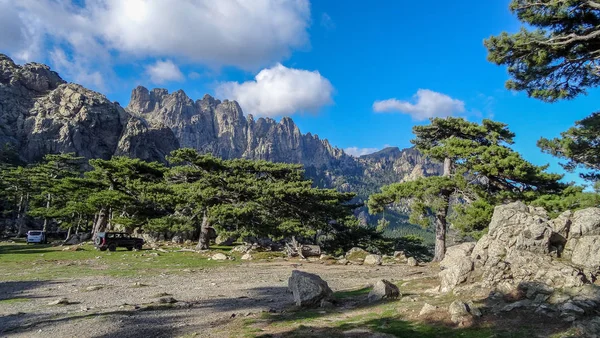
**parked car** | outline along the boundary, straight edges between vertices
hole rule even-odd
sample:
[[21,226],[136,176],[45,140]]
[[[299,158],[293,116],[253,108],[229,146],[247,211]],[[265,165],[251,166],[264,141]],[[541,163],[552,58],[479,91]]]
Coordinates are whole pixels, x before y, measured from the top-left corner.
[[35,230],[31,230],[27,232],[26,239],[27,244],[34,243],[43,244],[47,243],[47,239],[46,234],[44,231]]
[[95,240],[95,244],[96,248],[102,251],[108,250],[111,251],[115,251],[119,247],[124,247],[131,251],[132,249],[141,250],[144,243],[143,239],[134,237],[127,233],[115,232],[103,232],[97,234]]

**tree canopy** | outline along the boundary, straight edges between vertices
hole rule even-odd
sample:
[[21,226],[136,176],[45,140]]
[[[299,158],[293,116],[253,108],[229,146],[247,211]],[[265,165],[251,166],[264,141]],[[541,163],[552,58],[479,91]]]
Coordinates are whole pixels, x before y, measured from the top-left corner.
[[529,96],[550,102],[562,99],[571,99],[600,84],[599,70],[600,50],[600,1],[590,0],[511,0],[510,9],[525,26],[517,34],[504,32],[497,36],[492,36],[484,42],[489,52],[488,60],[499,65],[507,65],[511,79],[506,82],[507,88],[526,92]]
[[[412,142],[420,150],[434,159],[445,162],[444,175],[440,177],[424,177],[414,181],[396,183],[382,188],[381,193],[372,195],[368,202],[371,213],[381,213],[386,205],[404,200],[408,201],[411,209],[411,222],[426,226],[433,220],[436,230],[436,244],[434,260],[442,260],[445,253],[446,230],[449,218],[464,231],[483,230],[489,222],[494,205],[507,200],[520,199],[532,200],[541,194],[550,193],[560,193],[565,186],[557,181],[563,176],[544,172],[547,166],[536,166],[525,160],[516,152],[507,146],[513,143],[514,134],[508,130],[507,125],[489,120],[485,120],[480,124],[467,121],[461,118],[432,118],[429,125],[413,127],[416,137]],[[452,200],[457,201],[451,211]]]

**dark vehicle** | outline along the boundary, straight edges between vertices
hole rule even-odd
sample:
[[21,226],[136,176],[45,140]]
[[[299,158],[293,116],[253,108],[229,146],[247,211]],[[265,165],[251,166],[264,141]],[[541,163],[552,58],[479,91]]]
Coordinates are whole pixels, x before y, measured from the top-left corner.
[[99,250],[104,251],[108,249],[110,251],[116,251],[117,247],[124,247],[131,251],[132,249],[141,250],[144,243],[143,239],[138,238],[134,237],[127,233],[113,232],[102,232],[97,234],[95,241],[95,245]]

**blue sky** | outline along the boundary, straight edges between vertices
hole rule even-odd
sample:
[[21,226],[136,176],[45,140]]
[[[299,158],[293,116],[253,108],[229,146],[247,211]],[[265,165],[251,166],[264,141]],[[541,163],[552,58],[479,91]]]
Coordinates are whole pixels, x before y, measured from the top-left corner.
[[[174,2],[163,0],[98,1],[24,0],[18,4],[5,0],[0,2],[0,33],[0,50],[20,62],[35,61],[48,63],[68,81],[78,82],[104,93],[111,99],[126,105],[132,88],[139,85],[183,90],[194,100],[208,93],[221,99],[237,99],[246,113],[277,118],[290,115],[304,133],[309,132],[328,139],[335,146],[359,153],[380,149],[388,145],[408,148],[412,126],[425,123],[428,116],[463,116],[474,121],[487,117],[507,123],[517,136],[514,148],[535,164],[550,163],[553,171],[563,172],[557,160],[540,152],[535,143],[541,136],[554,137],[595,110],[596,91],[571,101],[550,104],[527,98],[525,94],[506,91],[504,84],[508,77],[505,69],[487,62],[483,39],[503,31],[517,31],[521,25],[508,10],[508,0],[488,1],[347,1],[270,0],[236,1],[189,0]],[[567,174],[567,180],[577,180],[577,174]]]

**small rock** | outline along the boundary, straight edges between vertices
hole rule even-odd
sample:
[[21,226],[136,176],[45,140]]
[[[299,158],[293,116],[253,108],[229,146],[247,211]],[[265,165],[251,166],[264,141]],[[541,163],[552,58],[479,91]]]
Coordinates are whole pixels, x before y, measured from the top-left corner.
[[216,260],[227,260],[228,258],[225,254],[221,253],[218,253],[214,254],[211,258],[211,259]]
[[325,299],[323,299],[322,301],[321,299],[320,307],[323,308],[330,308],[334,307],[334,304],[332,302]]
[[409,257],[407,260],[407,265],[412,266],[418,266],[418,264],[417,260],[413,257]]
[[450,305],[448,310],[451,316],[451,319],[453,323],[459,324],[467,320],[471,317],[472,317],[467,304],[459,300],[456,300]]
[[103,288],[103,286],[97,285],[93,285],[95,286],[90,286],[86,288],[86,291],[94,291],[99,290]]
[[366,265],[381,265],[382,263],[382,258],[380,255],[370,254],[366,256],[363,263]]
[[419,317],[425,316],[436,311],[437,311],[438,307],[436,306],[431,305],[427,303],[425,303],[419,314]]
[[343,258],[341,260],[340,258],[337,262],[337,264],[344,265],[350,264],[349,263],[349,261],[347,259]]
[[384,299],[397,299],[400,295],[400,291],[398,287],[394,284],[386,280],[379,280],[374,286],[370,292],[367,297],[369,302],[375,302]]
[[322,255],[318,258],[323,261],[333,259],[333,257],[329,255],[325,254],[320,254]]
[[62,298],[58,299],[47,304],[50,305],[68,305],[69,303],[68,299],[66,298]]
[[565,313],[576,314],[583,314],[586,312],[582,308],[576,305],[571,302],[567,302],[560,307],[561,312]]
[[249,253],[244,254],[241,258],[243,260],[252,260],[253,258],[253,256]]
[[159,256],[159,254],[155,252],[153,252],[149,254],[150,256],[157,257]]
[[526,299],[524,299],[507,305],[502,308],[501,311],[506,312],[512,311],[513,309],[527,307],[531,305],[532,303],[530,300]]
[[158,302],[164,304],[170,304],[175,303],[178,301],[172,297],[162,297],[158,299]]

